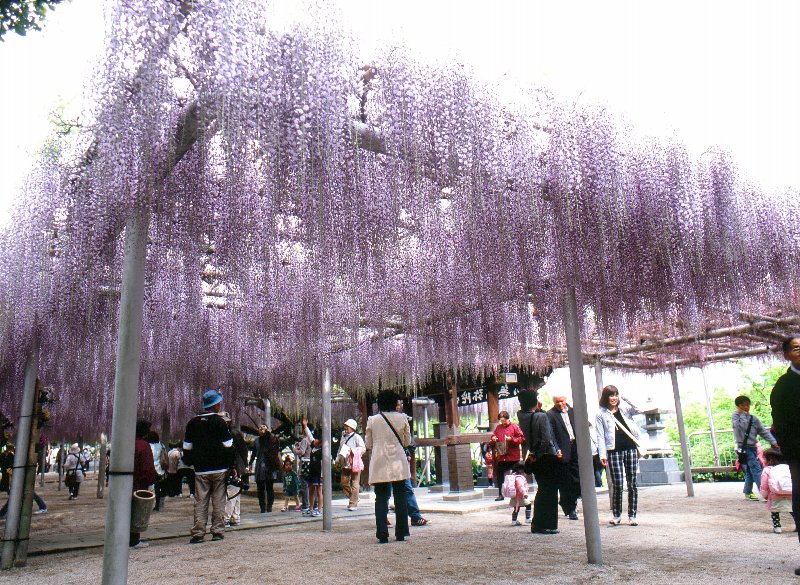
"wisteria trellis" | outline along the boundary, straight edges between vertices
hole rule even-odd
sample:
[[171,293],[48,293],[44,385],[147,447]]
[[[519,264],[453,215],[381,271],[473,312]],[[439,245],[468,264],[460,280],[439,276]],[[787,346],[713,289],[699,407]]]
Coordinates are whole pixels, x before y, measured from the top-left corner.
[[[562,305],[565,286],[575,286],[586,333],[620,340],[653,319],[699,328],[711,307],[797,306],[796,287],[800,234],[797,197],[765,193],[739,179],[727,155],[713,151],[694,161],[680,143],[637,137],[604,109],[520,99],[510,106],[459,66],[430,68],[395,46],[364,67],[336,16],[312,4],[294,27],[273,28],[267,16],[273,3],[212,0],[194,3],[125,0],[111,10],[106,59],[93,87],[94,105],[80,139],[59,155],[44,159],[25,187],[25,199],[10,229],[2,234],[0,349],[3,408],[15,409],[22,367],[33,330],[40,331],[43,379],[60,397],[53,411],[58,433],[109,427],[124,220],[137,204],[153,210],[148,253],[140,410],[160,421],[165,412],[179,425],[197,406],[199,389],[224,384],[231,394],[265,392],[288,409],[301,409],[314,398],[321,368],[330,366],[335,380],[356,394],[378,383],[425,380],[435,368],[480,373],[508,364],[545,368],[555,357],[546,348],[563,345]],[[175,148],[190,146],[178,161]]]

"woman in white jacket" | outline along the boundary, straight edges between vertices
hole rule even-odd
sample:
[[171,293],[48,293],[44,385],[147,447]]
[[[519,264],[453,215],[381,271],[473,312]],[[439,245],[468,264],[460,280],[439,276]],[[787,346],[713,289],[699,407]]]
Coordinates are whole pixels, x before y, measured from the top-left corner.
[[399,398],[395,392],[383,391],[376,396],[379,413],[368,418],[365,434],[366,448],[371,451],[370,457],[369,482],[374,486],[375,496],[376,537],[381,544],[387,543],[389,534],[387,520],[389,497],[393,492],[396,516],[395,536],[397,541],[404,541],[409,534],[405,480],[410,477],[410,469],[404,448],[411,443],[410,428],[406,414],[394,411]]
[[618,389],[613,384],[603,388],[600,400],[600,409],[596,417],[596,433],[599,458],[602,465],[607,466],[613,518],[609,523],[615,526],[621,523],[622,503],[623,475],[628,487],[628,507],[629,525],[638,526],[637,517],[638,490],[636,477],[638,470],[639,453],[638,449],[639,433],[638,427],[630,418],[631,410],[635,413],[635,408],[629,409],[627,413],[620,408],[620,398]]

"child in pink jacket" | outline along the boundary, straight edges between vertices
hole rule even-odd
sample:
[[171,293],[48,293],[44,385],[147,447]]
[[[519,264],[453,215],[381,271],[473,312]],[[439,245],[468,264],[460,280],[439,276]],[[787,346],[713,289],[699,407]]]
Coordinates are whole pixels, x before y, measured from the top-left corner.
[[792,489],[791,478],[788,465],[783,462],[783,458],[779,450],[771,448],[764,451],[764,455],[767,464],[762,471],[760,493],[767,501],[772,521],[774,533],[782,533],[780,518],[780,512],[792,513]]
[[531,503],[528,497],[528,481],[527,477],[524,473],[524,464],[519,461],[513,465],[509,474],[505,476],[502,488],[502,495],[510,498],[510,504],[513,508],[512,517],[512,526],[519,526],[523,524],[518,519],[518,514],[520,507],[525,507],[525,522],[531,522]]

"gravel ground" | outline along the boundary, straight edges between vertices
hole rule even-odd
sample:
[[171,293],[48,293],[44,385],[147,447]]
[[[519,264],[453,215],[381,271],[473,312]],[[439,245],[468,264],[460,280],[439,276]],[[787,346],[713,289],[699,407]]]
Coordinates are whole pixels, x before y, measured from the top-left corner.
[[[587,565],[582,523],[566,520],[560,522],[561,533],[555,536],[531,535],[528,526],[512,527],[508,511],[481,512],[467,515],[426,514],[434,523],[425,528],[412,528],[411,542],[378,545],[374,536],[374,525],[367,517],[336,521],[332,533],[321,533],[321,524],[286,526],[229,533],[225,541],[188,546],[185,539],[153,542],[149,548],[130,552],[129,584],[259,583],[290,584],[307,581],[353,585],[379,583],[507,584],[545,581],[552,584],[613,583],[681,584],[794,583],[793,567],[800,564],[800,548],[791,518],[784,519],[785,534],[773,534],[766,504],[744,501],[740,484],[698,484],[695,499],[686,498],[684,485],[641,489],[639,527],[602,525],[604,566]],[[31,557],[27,567],[0,573],[0,582],[22,585],[99,583],[102,565],[102,549]],[[64,521],[49,515],[36,517],[37,530],[63,529]],[[104,508],[86,498],[86,517],[101,518]],[[601,522],[608,521],[606,496],[600,496]],[[170,514],[188,513],[187,502],[172,507]]]

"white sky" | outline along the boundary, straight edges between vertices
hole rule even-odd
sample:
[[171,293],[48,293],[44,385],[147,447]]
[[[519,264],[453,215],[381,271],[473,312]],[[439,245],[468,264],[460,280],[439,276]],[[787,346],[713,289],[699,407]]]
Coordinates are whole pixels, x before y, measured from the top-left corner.
[[[800,114],[800,40],[796,28],[800,18],[800,3],[790,0],[769,2],[653,1],[600,2],[412,0],[397,3],[345,0],[336,3],[364,41],[366,63],[372,49],[394,37],[403,38],[424,58],[448,60],[453,57],[471,65],[482,79],[495,80],[506,89],[519,83],[543,86],[570,101],[602,102],[627,115],[643,133],[674,134],[698,154],[715,144],[733,151],[743,171],[767,186],[800,185]],[[33,155],[49,132],[48,112],[62,103],[70,114],[79,112],[83,90],[103,41],[102,0],[75,0],[61,5],[48,15],[43,32],[31,32],[26,38],[10,34],[0,46],[0,113],[0,225],[7,220],[8,207],[15,201]],[[670,396],[669,376],[631,380],[609,372],[605,383],[617,380],[623,393],[632,385],[636,396]],[[711,385],[735,386],[740,371],[722,366],[708,379]],[[702,397],[702,383],[696,370],[682,377],[681,388]],[[568,378],[558,370],[547,386],[568,388]],[[593,374],[587,368],[587,386],[593,387]]]
[[[692,1],[545,2],[529,0],[485,2],[449,0],[408,0],[401,3],[379,3],[360,0],[342,0],[336,3],[364,41],[366,62],[371,49],[396,36],[403,38],[425,58],[456,58],[473,66],[481,78],[496,80],[507,89],[517,82],[547,87],[569,101],[601,102],[626,114],[643,133],[676,135],[698,154],[715,144],[732,150],[743,171],[767,186],[800,185],[800,113],[800,39],[795,28],[800,19],[800,3],[788,0],[767,3]],[[0,138],[0,222],[16,196],[32,154],[41,144],[49,129],[47,113],[59,103],[79,112],[81,93],[103,38],[102,0],[75,0],[57,7],[45,20],[45,30],[20,37],[10,34],[0,46],[0,109],[3,113]]]

